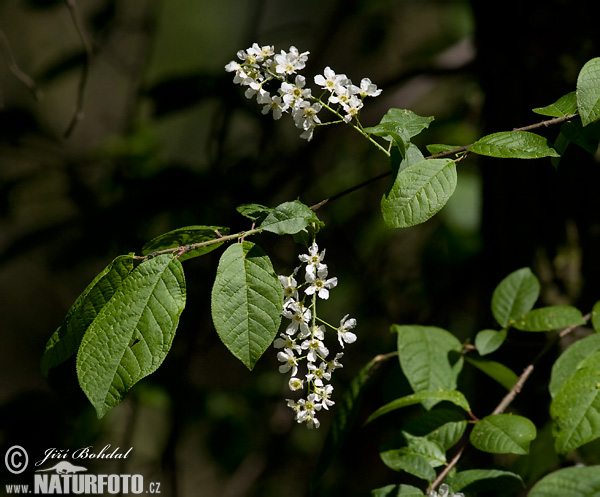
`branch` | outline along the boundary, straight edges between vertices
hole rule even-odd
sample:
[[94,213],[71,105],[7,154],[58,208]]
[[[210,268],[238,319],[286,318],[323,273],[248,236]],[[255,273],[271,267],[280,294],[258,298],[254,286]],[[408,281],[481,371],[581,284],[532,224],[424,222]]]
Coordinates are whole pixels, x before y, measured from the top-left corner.
[[[392,174],[392,171],[388,171],[354,186],[323,200],[316,204],[310,207],[314,212],[322,206],[329,202],[337,199],[364,187],[374,182],[384,178]],[[570,120],[578,116],[578,114],[571,114],[563,117],[550,119],[526,126],[518,128],[514,128],[513,131],[526,131],[559,124]],[[470,144],[425,157],[425,159],[433,159],[446,157],[469,151],[467,150],[474,144]]]
[[7,38],[4,32],[0,28],[0,47],[4,55],[8,67],[13,76],[30,90],[36,100],[39,100],[39,91],[35,82],[32,78],[20,69],[15,60]]
[[89,66],[92,56],[92,48],[86,36],[85,31],[76,2],[75,0],[65,0],[66,7],[68,9],[82,44],[85,52],[85,57],[83,61],[79,82],[75,109],[70,122],[63,136],[66,138],[70,137],[75,127],[84,117],[83,106],[84,94],[89,70]]
[[[559,341],[581,325],[573,325],[566,328],[556,335],[553,340],[549,341],[546,345],[537,355],[533,360],[525,369],[515,384],[494,410],[491,414],[498,414],[503,413],[521,391],[525,383],[532,373],[537,363],[544,357],[546,353],[554,347]],[[434,490],[443,480],[448,473],[459,461],[463,453],[469,442],[468,438],[463,438],[458,451],[456,455],[438,476],[434,482],[430,486],[429,491]],[[591,312],[582,317],[586,323],[591,318]]]

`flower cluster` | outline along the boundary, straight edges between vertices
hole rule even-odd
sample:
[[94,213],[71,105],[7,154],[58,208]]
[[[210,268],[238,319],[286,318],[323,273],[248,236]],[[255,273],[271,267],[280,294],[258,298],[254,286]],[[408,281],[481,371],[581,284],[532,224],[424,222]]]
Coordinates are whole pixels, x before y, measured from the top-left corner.
[[429,493],[427,497],[464,497],[464,493],[451,493],[449,490],[449,486],[446,484],[442,484],[437,492],[433,490]]
[[[287,398],[288,406],[294,410],[298,423],[306,422],[309,428],[319,427],[320,423],[316,416],[317,411],[328,408],[335,403],[331,398],[333,387],[329,382],[335,369],[343,367],[340,361],[343,356],[342,352],[337,353],[333,358],[329,358],[330,352],[324,341],[327,328],[335,330],[339,344],[343,349],[346,343],[353,343],[357,337],[351,330],[356,326],[356,320],[346,315],[341,321],[339,327],[333,326],[317,317],[317,299],[328,299],[330,291],[337,285],[337,277],[329,278],[327,265],[323,263],[325,250],[320,252],[317,244],[313,243],[306,254],[299,255],[301,265],[296,268],[292,276],[278,276],[284,290],[285,301],[282,316],[289,320],[285,330],[274,342],[274,347],[280,350],[277,355],[278,360],[282,363],[279,368],[280,373],[292,373],[288,383],[291,392],[307,388],[307,397],[297,401]],[[301,360],[306,362],[306,373],[302,379],[298,373]],[[303,265],[305,282],[299,286],[296,279]],[[311,301],[310,306],[304,303],[308,296]],[[302,291],[303,297],[299,298]]]
[[[314,77],[314,82],[329,94],[326,102],[313,96],[309,88],[305,88],[306,80],[304,76],[295,73],[305,68],[309,52],[300,52],[293,45],[288,52],[282,51],[277,55],[273,46],[260,46],[256,42],[249,49],[238,51],[237,55],[241,62],[231,61],[225,67],[226,71],[235,73],[233,82],[248,87],[244,95],[248,98],[256,97],[259,104],[263,105],[262,114],[272,112],[275,120],[280,119],[284,112],[290,112],[297,127],[303,130],[301,137],[308,140],[312,139],[314,128],[321,123],[318,113],[324,106],[348,124],[354,118],[358,119],[359,112],[363,106],[363,99],[368,96],[373,98],[382,92],[367,78],[363,78],[359,86],[355,86],[345,74],[336,74],[330,67],[326,67],[323,74]],[[271,94],[265,88],[270,81],[276,81],[280,83],[277,93]],[[294,74],[294,80],[290,80]]]

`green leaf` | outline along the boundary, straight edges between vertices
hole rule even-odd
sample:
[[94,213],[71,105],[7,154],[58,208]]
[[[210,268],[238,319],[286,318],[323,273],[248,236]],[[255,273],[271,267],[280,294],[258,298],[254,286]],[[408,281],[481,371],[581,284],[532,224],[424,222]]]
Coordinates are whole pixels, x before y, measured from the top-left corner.
[[428,439],[436,441],[447,451],[456,444],[462,436],[468,424],[461,411],[453,408],[436,408],[422,414],[417,418],[408,422],[405,426],[405,431],[416,436],[424,436]]
[[597,151],[600,139],[600,122],[592,123],[584,127],[580,121],[565,122],[561,127],[561,133],[568,142],[572,142],[580,147],[592,155]]
[[464,490],[475,492],[480,492],[494,490],[500,488],[504,491],[514,488],[515,490],[524,486],[523,482],[520,476],[512,472],[494,469],[472,469],[458,472],[446,478],[445,482],[452,488],[453,492],[458,492]]
[[584,127],[600,118],[600,57],[589,60],[583,67],[578,76],[576,90],[578,108],[582,123]]
[[443,208],[455,189],[457,180],[456,167],[454,161],[447,159],[430,159],[414,163],[399,172],[389,193],[382,198],[381,207],[384,221],[389,227],[400,228],[409,227],[425,222]]
[[549,391],[552,397],[555,397],[562,387],[565,381],[574,375],[582,362],[586,358],[600,349],[600,334],[593,334],[577,341],[568,347],[558,358],[555,362],[552,368],[551,377],[549,385]]
[[245,204],[239,205],[236,209],[240,214],[258,224],[262,222],[273,209],[269,207],[259,204],[251,203],[253,204]]
[[64,320],[48,341],[40,365],[43,375],[47,376],[50,369],[62,363],[76,352],[86,331],[102,309],[113,296],[133,269],[133,254],[118,256],[101,272],[91,282],[77,299],[68,312]]
[[480,330],[475,337],[475,346],[480,355],[484,356],[495,351],[503,344],[507,334],[506,328],[501,329],[503,330],[498,331],[491,329]]
[[578,369],[573,376],[564,381],[561,387],[552,401],[550,409],[550,413],[555,423],[554,427],[555,443],[556,449],[559,454],[567,454],[581,446],[600,437],[600,351],[596,351],[581,362]]
[[423,492],[419,489],[415,487],[408,485],[402,484],[397,485],[388,485],[379,489],[375,489],[371,491],[371,497],[422,497],[424,496]]
[[77,371],[79,384],[95,408],[99,418],[121,401],[127,391],[141,379],[155,371],[163,361],[170,349],[186,297],[183,269],[179,260],[167,253],[148,260],[135,268],[98,314],[83,337],[77,357]]
[[473,446],[481,451],[493,453],[504,453],[527,454],[529,450],[529,444],[536,436],[536,427],[530,420],[524,417],[510,414],[493,414],[483,418],[476,423],[470,435],[470,440]]
[[366,132],[377,136],[388,137],[395,142],[402,156],[405,157],[411,138],[417,135],[427,128],[434,118],[431,116],[426,117],[420,116],[409,110],[403,109],[391,108],[384,116],[381,121],[377,126],[365,128]]
[[466,356],[466,361],[489,376],[500,384],[505,388],[510,391],[517,382],[519,378],[512,370],[500,363],[488,359]]
[[259,228],[279,235],[290,234],[294,234],[303,230],[312,223],[320,223],[315,213],[307,206],[296,200],[297,201],[287,202],[279,205],[270,212],[260,225]]
[[425,457],[419,455],[409,454],[404,454],[396,450],[391,450],[380,453],[380,456],[384,464],[395,471],[403,471],[426,481],[431,482],[435,479],[436,473]]
[[585,321],[580,311],[572,306],[550,306],[536,309],[535,309],[517,318],[512,324],[513,327],[522,331],[548,331],[575,325],[584,325]]
[[315,488],[318,482],[334,459],[341,446],[351,429],[359,408],[363,390],[365,386],[376,370],[381,364],[381,360],[374,359],[364,366],[354,378],[351,382],[348,388],[346,388],[342,397],[336,401],[334,413],[334,418],[324,443],[315,469],[311,477],[311,488]]
[[600,466],[579,467],[575,466],[561,469],[547,475],[534,485],[527,497],[598,497],[600,494]]
[[[397,342],[400,365],[412,388],[415,393],[423,392],[456,390],[457,378],[463,366],[462,345],[456,337],[447,331],[440,328],[414,325],[393,325],[390,329],[398,334]],[[436,403],[435,399],[423,401],[424,406],[429,409]],[[450,362],[452,352],[458,357],[452,357],[455,362]]]
[[508,131],[495,133],[485,136],[473,144],[468,151],[482,155],[501,158],[510,158],[531,159],[545,157],[560,157],[558,153],[549,143],[547,139],[537,134],[525,131]]
[[[222,235],[229,235],[229,228],[217,226],[189,226],[176,229],[159,236],[146,243],[142,249],[142,254],[146,255],[161,250],[177,247],[181,247],[189,245],[217,239]],[[223,242],[218,242],[203,246],[182,254],[178,259],[182,261],[203,255],[208,253],[222,245]]]
[[551,117],[563,117],[578,113],[576,93],[574,92],[570,92],[560,98],[552,104],[546,107],[534,108],[533,111],[538,114]]
[[426,146],[427,150],[433,155],[457,149],[462,147],[455,145],[435,144],[431,144]]
[[211,306],[213,322],[220,338],[233,355],[251,370],[276,336],[281,319],[281,313],[283,305],[283,289],[273,269],[270,259],[258,245],[247,241],[232,245],[222,254],[217,270],[217,274],[212,291]]
[[591,322],[593,327],[596,332],[600,332],[600,301],[596,302],[592,310]]
[[493,293],[491,305],[493,315],[497,322],[504,328],[508,326],[519,317],[532,309],[539,295],[540,289],[539,281],[529,268],[522,268],[510,274],[500,282]]
[[470,411],[470,407],[468,401],[460,391],[454,390],[443,390],[424,391],[399,398],[392,401],[378,409],[374,413],[370,415],[365,424],[369,423],[381,416],[397,409],[408,406],[424,403],[428,401],[434,401],[434,404],[441,401],[448,401],[462,408],[466,411]]

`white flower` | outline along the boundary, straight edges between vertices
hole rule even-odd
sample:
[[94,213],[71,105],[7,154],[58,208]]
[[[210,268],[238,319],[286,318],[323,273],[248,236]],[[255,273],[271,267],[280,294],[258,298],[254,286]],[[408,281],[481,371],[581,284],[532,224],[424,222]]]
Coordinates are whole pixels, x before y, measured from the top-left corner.
[[316,75],[314,78],[314,83],[318,85],[327,90],[331,92],[335,91],[336,86],[341,85],[347,85],[350,81],[345,74],[341,74],[337,75],[330,67],[325,67],[323,75]]
[[360,88],[356,87],[355,85],[349,84],[347,85],[337,84],[335,88],[334,93],[329,97],[329,101],[334,104],[341,104],[342,106],[346,105],[352,96],[360,92]]
[[315,127],[313,127],[306,130],[302,133],[300,134],[300,138],[305,139],[308,141],[311,141],[313,136],[314,128]]
[[314,417],[316,411],[321,410],[321,404],[317,401],[319,400],[316,394],[312,393],[308,395],[306,400],[300,399],[298,402],[302,407],[297,416],[298,422],[306,421],[307,416]]
[[302,336],[309,333],[308,323],[311,318],[311,311],[299,302],[291,301],[291,303],[283,309],[282,314],[285,317],[291,320],[291,322],[286,329],[286,333],[289,335],[294,335],[300,328],[300,335]]
[[314,241],[308,250],[309,254],[303,254],[299,255],[299,260],[303,262],[307,263],[306,272],[314,273],[319,270],[325,269],[328,267],[322,263],[325,255],[325,249],[321,252],[320,252],[317,244]]
[[306,340],[302,342],[301,346],[303,350],[308,350],[307,356],[307,360],[312,363],[316,362],[318,358],[325,359],[329,353],[329,350],[325,346],[323,342],[324,335],[322,326],[314,328],[311,338]]
[[331,395],[333,392],[333,386],[328,384],[322,387],[316,388],[315,392],[318,396],[321,403],[322,408],[328,410],[329,406],[333,405],[336,403],[330,399]]
[[295,391],[303,389],[304,385],[304,381],[299,379],[300,378],[293,377],[289,379],[288,385],[291,391]]
[[290,107],[283,102],[279,96],[268,97],[258,103],[265,104],[262,110],[262,114],[266,114],[270,111],[272,111],[274,120],[279,120],[284,112]]
[[297,107],[303,102],[311,97],[311,90],[307,88],[305,90],[305,77],[297,74],[293,84],[288,82],[283,82],[279,90],[279,91],[284,103],[291,107]]
[[281,333],[279,338],[275,339],[273,343],[275,348],[279,348],[288,349],[296,352],[300,354],[302,351],[301,347],[297,344],[295,339],[292,339],[289,335]]
[[464,497],[464,493],[453,493],[449,492],[449,487],[447,484],[443,484],[439,486],[439,491],[437,492],[433,490],[428,494],[428,497]]
[[327,362],[328,367],[327,368],[328,372],[330,373],[339,368],[343,368],[343,365],[338,361],[344,356],[343,352],[340,352],[332,359]]
[[371,82],[370,78],[362,78],[360,85],[360,96],[364,98],[365,96],[375,97],[381,94],[382,90],[377,88],[377,86]]
[[296,127],[300,128],[304,130],[309,130],[315,127],[319,123],[321,122],[317,115],[317,114],[322,108],[321,104],[317,103],[310,104],[307,100],[301,102],[295,107],[292,113]]
[[338,333],[338,340],[341,346],[344,347],[344,343],[352,343],[356,341],[357,337],[354,333],[348,331],[356,326],[356,320],[353,318],[347,319],[349,315],[345,315],[341,321],[340,326],[337,331]]
[[307,366],[309,372],[306,376],[306,380],[311,382],[315,385],[319,387],[323,387],[323,379],[330,380],[332,374],[327,371],[327,363],[323,362],[317,367],[314,363],[310,362]]
[[286,52],[282,50],[280,54],[274,56],[275,64],[275,71],[279,74],[292,74],[299,70],[304,68],[308,57],[309,52],[300,53],[296,47],[292,46],[289,52]]
[[285,276],[279,275],[278,278],[283,288],[284,294],[284,300],[286,301],[291,298],[292,299],[298,299],[297,282],[293,276]]
[[337,278],[326,279],[328,273],[326,267],[317,270],[317,275],[307,270],[306,275],[306,281],[310,285],[304,290],[307,295],[317,294],[320,299],[329,299],[329,290],[333,288],[337,285]]
[[352,118],[356,117],[363,106],[362,100],[355,95],[352,95],[346,102],[342,104],[343,110],[347,113],[344,117],[344,122],[351,122]]
[[278,360],[283,363],[279,368],[280,373],[285,373],[292,370],[292,376],[296,376],[298,369],[298,365],[297,360],[292,350],[288,349],[284,349],[284,351],[278,353],[277,356]]

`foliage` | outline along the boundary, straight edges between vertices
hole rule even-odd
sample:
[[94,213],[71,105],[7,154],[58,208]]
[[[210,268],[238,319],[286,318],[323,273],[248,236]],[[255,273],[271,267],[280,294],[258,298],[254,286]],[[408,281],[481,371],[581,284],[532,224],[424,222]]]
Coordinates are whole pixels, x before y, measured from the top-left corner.
[[[76,353],[78,381],[100,418],[117,405],[137,382],[158,369],[170,350],[187,297],[182,261],[203,256],[231,242],[221,254],[212,288],[211,310],[214,326],[225,347],[251,371],[271,344],[283,349],[281,372],[292,370],[291,391],[300,389],[304,382],[295,377],[297,353],[309,356],[308,400],[288,401],[299,421],[318,428],[314,412],[333,405],[322,379],[329,376],[341,354],[327,364],[322,328],[333,328],[341,347],[353,342],[355,320],[345,318],[335,327],[317,316],[317,296],[324,300],[337,280],[330,279],[315,241],[324,224],[316,215],[317,209],[295,200],[272,207],[255,204],[241,204],[237,211],[252,222],[252,228],[233,234],[224,226],[189,226],[170,231],[145,244],[140,255],[120,255],[89,284],[50,339],[41,361],[44,374]],[[456,468],[466,447],[485,453],[527,455],[540,430],[533,420],[516,412],[506,412],[540,360],[551,347],[575,329],[590,323],[599,332],[598,305],[588,314],[570,305],[536,306],[542,285],[527,266],[511,273],[499,283],[491,296],[490,310],[498,329],[484,328],[470,340],[461,342],[454,333],[436,326],[391,324],[398,345],[393,355],[412,392],[387,403],[369,415],[367,423],[379,422],[401,408],[419,409],[407,426],[397,427],[397,437],[379,453],[383,464],[420,487],[402,483],[373,490],[374,495],[437,495],[436,491],[473,493],[501,484],[511,488],[523,486],[521,475],[508,469]],[[277,119],[288,111],[305,139],[311,140],[320,126],[338,123],[350,125],[387,157],[393,179],[380,204],[382,220],[389,228],[407,228],[428,221],[446,205],[457,187],[457,166],[470,154],[509,159],[559,158],[570,142],[595,153],[600,137],[596,124],[600,116],[600,59],[592,59],[580,70],[576,90],[533,112],[552,118],[527,129],[495,132],[462,147],[439,144],[426,147],[437,155],[427,157],[410,141],[428,129],[434,117],[423,117],[404,109],[390,109],[376,126],[363,127],[359,119],[365,97],[376,97],[380,91],[365,77],[359,86],[328,68],[314,80],[323,88],[322,96],[314,98],[297,72],[304,68],[307,55],[294,48],[276,55],[273,48],[254,45],[226,67],[236,82],[246,86],[246,97],[253,98]],[[565,457],[600,437],[600,341],[594,333],[568,347],[554,364],[548,385],[555,453]],[[293,237],[294,241],[311,248],[299,259],[305,263],[306,283],[297,286],[293,276],[278,277],[268,254],[256,243],[245,239],[262,234]],[[565,489],[590,497],[598,492],[598,466],[557,469],[536,482],[530,496],[564,495]],[[362,392],[380,359],[366,365],[339,404],[323,453],[333,456],[352,429]],[[465,364],[469,364],[508,390],[495,409],[479,419],[460,385]],[[519,376],[507,366],[486,357],[502,348],[510,334],[547,333],[548,341]],[[561,127],[556,143],[530,130],[553,125]],[[286,330],[280,346],[275,342],[283,314],[297,324]],[[325,108],[333,119],[323,123],[318,113]],[[267,85],[280,84],[278,94],[267,92]],[[302,289],[311,302],[307,306],[297,293]],[[359,341],[369,339],[358,332]]]

